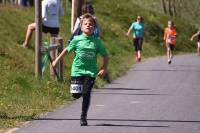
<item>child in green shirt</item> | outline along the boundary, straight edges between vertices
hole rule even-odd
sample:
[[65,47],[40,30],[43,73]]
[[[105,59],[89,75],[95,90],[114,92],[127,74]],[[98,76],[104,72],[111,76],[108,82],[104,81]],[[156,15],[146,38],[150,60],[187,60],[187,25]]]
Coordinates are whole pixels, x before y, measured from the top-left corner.
[[[90,100],[91,90],[95,82],[95,79],[97,75],[101,77],[105,76],[107,72],[107,67],[109,59],[108,56],[107,52],[100,39],[92,36],[96,22],[94,18],[89,14],[85,14],[81,20],[81,31],[83,32],[80,36],[75,36],[71,42],[53,62],[53,66],[56,66],[57,62],[67,53],[72,51],[75,53],[75,57],[73,61],[71,72],[71,87],[70,87],[72,95],[75,98],[83,97],[82,108],[80,123],[81,126],[87,126],[87,114],[90,102]],[[99,72],[97,72],[97,56],[98,52],[103,58],[103,64]]]

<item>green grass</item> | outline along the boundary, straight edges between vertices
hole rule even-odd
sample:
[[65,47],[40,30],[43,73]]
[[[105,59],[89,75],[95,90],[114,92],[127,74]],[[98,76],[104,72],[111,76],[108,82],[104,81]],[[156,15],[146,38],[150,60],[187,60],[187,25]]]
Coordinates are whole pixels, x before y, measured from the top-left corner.
[[[70,71],[73,55],[71,54],[66,56],[64,60],[64,80],[62,83],[55,81],[51,81],[49,78],[49,70],[47,69],[42,79],[36,79],[34,73],[34,39],[32,39],[31,45],[32,49],[24,49],[20,47],[24,39],[26,29],[28,24],[33,21],[34,15],[34,8],[20,8],[8,6],[6,7],[0,6],[0,38],[0,80],[1,78],[0,87],[0,129],[12,128],[18,125],[19,123],[36,118],[42,113],[52,111],[60,106],[73,100],[69,93],[69,87]],[[163,29],[167,24],[167,20],[172,19],[175,21],[179,33],[177,41],[176,53],[183,52],[194,52],[196,45],[191,43],[189,39],[191,35],[195,30],[194,26],[179,18],[170,18],[161,14],[148,10],[141,9],[139,6],[134,4],[132,0],[127,0],[126,4],[125,2],[120,0],[95,0],[97,1],[89,0],[87,1],[94,4],[96,15],[100,24],[103,36],[102,39],[109,52],[110,57],[109,72],[109,79],[113,80],[125,73],[134,63],[132,54],[133,52],[132,40],[126,37],[125,34],[137,14],[144,16],[146,28],[143,53],[143,58],[154,57],[160,55],[165,55],[165,50],[163,45]],[[65,17],[61,17],[61,29],[60,36],[64,37],[65,43],[70,36],[70,10],[69,5],[67,5]],[[100,86],[106,83],[108,81],[97,78],[96,86]],[[43,40],[47,40],[48,37],[44,35]],[[101,63],[101,59],[100,58],[99,67]]]

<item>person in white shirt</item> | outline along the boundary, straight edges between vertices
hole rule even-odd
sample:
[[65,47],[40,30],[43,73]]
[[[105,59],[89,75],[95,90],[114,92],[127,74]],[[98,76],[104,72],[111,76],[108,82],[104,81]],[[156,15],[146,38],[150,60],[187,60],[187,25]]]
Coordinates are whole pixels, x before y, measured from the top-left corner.
[[68,41],[69,43],[74,37],[75,36],[80,35],[82,33],[80,23],[83,15],[87,13],[91,14],[95,20],[96,22],[95,28],[93,34],[94,37],[100,37],[101,35],[101,33],[99,25],[96,17],[95,14],[93,6],[90,4],[84,4],[82,7],[81,12],[81,16],[77,17],[76,21],[75,22],[74,27],[72,31],[72,34]]
[[[45,33],[50,33],[51,37],[56,37],[58,35],[59,31],[59,26],[60,28],[59,21],[59,16],[63,16],[64,15],[64,11],[61,5],[61,4],[60,0],[43,0],[42,3],[42,31]],[[25,48],[28,48],[29,43],[31,39],[33,31],[35,31],[36,25],[36,23],[34,22],[30,24],[29,23],[27,30],[25,40],[23,44],[21,45]]]

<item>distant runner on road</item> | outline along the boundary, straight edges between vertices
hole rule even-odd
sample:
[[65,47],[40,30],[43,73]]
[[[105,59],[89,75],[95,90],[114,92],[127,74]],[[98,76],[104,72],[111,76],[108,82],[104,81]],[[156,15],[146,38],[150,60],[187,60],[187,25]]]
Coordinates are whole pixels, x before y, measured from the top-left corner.
[[143,18],[141,16],[137,16],[136,21],[137,22],[133,22],[127,32],[126,34],[128,37],[130,33],[132,30],[133,36],[133,44],[135,48],[135,57],[136,61],[140,62],[141,60],[141,54],[143,41],[144,33],[144,25]]
[[199,30],[194,34],[192,36],[190,40],[193,41],[194,38],[197,37],[197,53],[200,57],[200,27]]
[[177,33],[176,28],[173,21],[169,20],[168,22],[168,26],[169,27],[165,28],[164,33],[164,38],[163,38],[165,42],[167,51],[168,64],[171,64],[172,60],[172,59],[174,55],[173,51],[175,46],[176,42]]

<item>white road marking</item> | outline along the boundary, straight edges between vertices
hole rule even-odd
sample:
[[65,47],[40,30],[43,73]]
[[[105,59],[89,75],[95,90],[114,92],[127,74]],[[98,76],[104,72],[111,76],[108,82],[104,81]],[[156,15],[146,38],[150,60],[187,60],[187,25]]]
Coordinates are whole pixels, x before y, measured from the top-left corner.
[[132,101],[129,103],[134,104],[141,103],[138,101]]
[[104,107],[106,105],[96,105],[94,106],[100,107]]

